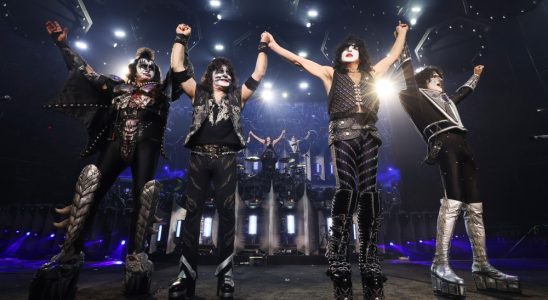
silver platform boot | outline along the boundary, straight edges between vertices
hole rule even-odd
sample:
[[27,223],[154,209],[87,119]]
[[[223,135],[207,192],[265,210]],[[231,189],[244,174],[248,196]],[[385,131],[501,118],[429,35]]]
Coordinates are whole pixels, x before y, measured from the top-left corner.
[[435,256],[431,268],[431,274],[432,286],[434,293],[443,295],[461,297],[465,297],[465,289],[464,280],[455,274],[449,264],[449,252],[451,243],[451,239],[455,225],[463,203],[459,201],[450,199],[441,199],[441,204],[438,216],[437,226],[436,245]]
[[486,249],[486,238],[483,219],[483,208],[482,203],[472,203],[467,205],[463,205],[464,217],[466,230],[469,238],[473,254],[472,272],[475,283],[478,290],[494,290],[506,292],[521,293],[520,282],[517,276],[508,275],[498,270],[488,263]]

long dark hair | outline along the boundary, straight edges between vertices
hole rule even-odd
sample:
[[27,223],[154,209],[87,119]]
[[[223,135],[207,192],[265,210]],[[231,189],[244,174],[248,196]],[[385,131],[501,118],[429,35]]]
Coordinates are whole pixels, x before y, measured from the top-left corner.
[[[136,76],[137,72],[136,67],[138,63],[139,59],[143,58],[154,61],[155,55],[153,50],[149,48],[144,47],[140,48],[136,51],[135,59],[128,65],[129,72],[127,76],[128,83],[136,83]],[[155,75],[150,81],[160,83],[161,81],[161,71],[158,65],[154,62],[154,71]]]
[[370,73],[372,70],[371,61],[369,55],[367,51],[365,42],[364,40],[352,35],[348,35],[338,46],[335,53],[335,63],[334,68],[338,73],[346,74],[348,71],[346,67],[346,63],[342,62],[341,57],[342,54],[345,49],[352,44],[358,47],[359,57],[359,64],[358,69],[363,72]]
[[440,67],[434,66],[428,66],[416,74],[415,75],[415,80],[419,88],[426,88],[429,80],[433,77],[434,73],[437,73],[443,80],[444,74],[443,76],[443,72]]
[[227,58],[219,57],[212,60],[208,65],[205,72],[202,77],[200,83],[202,87],[206,89],[209,93],[213,93],[213,88],[212,75],[215,70],[219,70],[224,65],[228,68],[228,73],[232,79],[230,86],[228,88],[228,92],[234,91],[237,87],[237,80],[235,75],[233,66]]

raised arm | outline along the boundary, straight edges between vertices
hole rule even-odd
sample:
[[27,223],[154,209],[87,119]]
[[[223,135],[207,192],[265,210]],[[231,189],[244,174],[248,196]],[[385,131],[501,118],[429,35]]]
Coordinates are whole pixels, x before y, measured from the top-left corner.
[[277,138],[273,140],[272,144],[275,145],[284,137],[286,131],[284,130],[286,129],[284,129]]
[[456,104],[457,104],[463,100],[470,94],[473,92],[476,87],[478,83],[484,67],[483,65],[479,65],[474,68],[474,73],[465,84],[457,89],[456,94],[451,97],[452,101]]
[[194,100],[196,89],[196,82],[193,77],[193,72],[191,64],[188,57],[188,43],[191,33],[191,26],[184,24],[179,24],[176,29],[176,36],[171,55],[171,67],[174,73],[176,80],[180,82],[180,86],[184,92],[184,93],[188,95],[193,102]]
[[262,144],[265,144],[266,141],[263,139],[254,134],[251,130],[249,133],[250,136],[254,138]]
[[46,29],[48,33],[52,38],[61,51],[62,55],[68,69],[71,70],[79,69],[83,71],[87,74],[95,73],[93,69],[89,66],[81,56],[69,46],[67,41],[68,33],[68,28],[66,27],[62,28],[57,21],[46,21]]
[[266,51],[268,47],[269,35],[265,32],[261,33],[261,37],[258,49],[259,53],[258,54],[256,63],[254,71],[249,78],[242,87],[241,99],[242,101],[242,107],[248,101],[253,94],[257,88],[260,82],[266,74],[268,60]]
[[270,40],[268,45],[270,49],[291,63],[300,67],[312,75],[317,77],[321,79],[327,89],[331,86],[333,75],[334,69],[329,66],[323,66],[313,61],[309,60],[294,53],[282,47],[278,44],[270,33],[268,33]]
[[378,62],[373,68],[373,76],[377,78],[380,77],[386,73],[392,64],[396,62],[400,56],[404,48],[406,36],[407,32],[409,28],[408,28],[407,24],[398,23],[400,24],[396,28],[396,40],[391,49],[387,57]]

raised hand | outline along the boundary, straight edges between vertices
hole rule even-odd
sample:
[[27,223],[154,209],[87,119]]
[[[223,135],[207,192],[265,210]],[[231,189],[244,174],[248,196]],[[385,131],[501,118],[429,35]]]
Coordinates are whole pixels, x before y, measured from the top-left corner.
[[268,47],[271,48],[273,47],[271,46],[277,45],[277,44],[273,36],[269,32],[265,31],[261,36],[262,39],[263,34],[267,36],[268,40]]
[[65,42],[67,41],[68,31],[68,27],[62,28],[60,25],[57,21],[47,21],[45,25],[46,25],[46,29],[48,33],[52,36],[52,38],[58,42]]
[[479,65],[475,66],[474,70],[474,74],[480,76],[483,71],[484,67],[484,65]]
[[189,25],[182,23],[178,25],[176,29],[176,34],[182,34],[188,37],[191,35],[191,28]]
[[407,24],[403,23],[402,24],[400,20],[399,23],[395,30],[395,33],[394,33],[396,37],[400,36],[402,34],[406,34],[409,29],[409,26]]
[[270,34],[268,32],[264,31],[261,35],[260,38],[261,36],[260,42],[264,42],[268,44],[270,41]]

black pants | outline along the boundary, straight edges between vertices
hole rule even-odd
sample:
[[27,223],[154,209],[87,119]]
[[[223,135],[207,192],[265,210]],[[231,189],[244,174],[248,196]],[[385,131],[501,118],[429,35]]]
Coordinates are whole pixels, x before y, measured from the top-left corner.
[[[358,137],[350,140],[336,141],[331,145],[332,158],[334,166],[334,170],[336,181],[336,189],[353,190],[355,195],[365,192],[376,192],[378,157],[378,152],[381,141],[366,132]],[[355,209],[355,205],[349,205],[353,209],[349,213],[351,214]],[[333,207],[339,207],[335,202]],[[347,213],[335,211],[332,213]]]
[[478,189],[477,168],[471,151],[466,142],[464,133],[447,132],[442,134],[437,139],[443,143],[439,156],[439,166],[443,184],[447,198],[467,203],[474,203],[481,202]]
[[219,261],[221,268],[217,270],[222,274],[232,268],[231,256],[234,250],[235,226],[235,194],[237,179],[237,175],[235,154],[229,154],[216,157],[207,155],[203,155],[192,153],[190,160],[190,168],[186,199],[186,215],[184,224],[183,245],[183,255],[190,266],[183,265],[184,269],[190,267],[193,270],[184,270],[189,274],[196,271],[198,256],[198,246],[200,231],[200,227],[203,210],[207,195],[207,193],[212,183],[214,194],[214,200],[219,217],[218,241],[217,245],[219,250]]
[[146,140],[137,142],[135,150],[131,161],[127,162],[123,160],[120,154],[120,139],[113,141],[108,141],[101,150],[96,165],[101,174],[100,183],[95,195],[95,200],[86,221],[83,233],[79,238],[75,246],[76,251],[80,251],[83,246],[83,239],[86,233],[91,230],[92,222],[98,206],[100,202],[116,180],[119,175],[123,171],[129,166],[132,174],[134,209],[133,212],[128,245],[128,253],[134,252],[134,249],[142,247],[142,245],[134,245],[134,234],[140,206],[139,198],[145,183],[153,179],[156,169],[161,150],[161,142],[154,140]]

